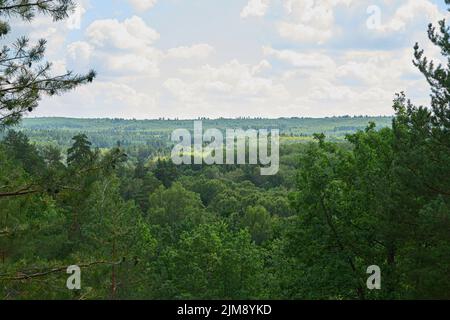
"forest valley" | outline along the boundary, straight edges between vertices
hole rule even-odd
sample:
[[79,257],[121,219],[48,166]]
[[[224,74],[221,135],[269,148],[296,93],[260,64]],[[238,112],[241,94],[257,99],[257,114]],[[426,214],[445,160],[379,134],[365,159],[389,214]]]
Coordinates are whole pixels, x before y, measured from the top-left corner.
[[198,164],[221,165],[225,164],[230,165],[236,164],[243,165],[247,164],[270,166],[261,168],[261,175],[276,175],[279,170],[279,131],[277,130],[260,130],[226,129],[226,138],[220,130],[215,128],[203,132],[203,125],[202,121],[194,121],[194,128],[193,139],[189,130],[185,129],[178,129],[173,132],[171,136],[171,141],[177,143],[172,150],[171,155],[172,162],[177,165],[185,165]]
[[[70,73],[54,79],[47,74],[47,64],[40,64],[46,43],[31,48],[25,39],[0,54],[0,123],[3,138],[0,143],[0,299],[450,299],[450,31],[443,20],[438,27],[429,25],[429,38],[441,51],[448,65],[435,65],[416,44],[413,61],[431,86],[431,103],[429,107],[415,106],[402,92],[396,95],[393,105],[395,116],[390,127],[380,127],[371,122],[363,129],[347,134],[345,140],[333,141],[320,132],[304,142],[289,143],[281,137],[279,174],[261,177],[258,165],[174,165],[170,159],[171,146],[164,143],[133,145],[117,144],[108,148],[93,144],[90,135],[80,132],[60,145],[32,142],[20,127],[21,117],[36,108],[41,95],[61,93],[94,80],[95,73],[79,76]],[[4,14],[2,18],[13,16],[29,20],[37,13],[52,15],[56,20],[65,18],[72,1],[47,1],[36,8],[30,3],[27,7]],[[382,290],[370,290],[366,288],[367,267],[377,265],[382,272]],[[77,264],[82,270],[81,290],[68,290],[66,268]],[[0,12],[11,5],[18,1],[0,0]],[[2,36],[8,32],[7,24],[1,24]],[[60,134],[50,129],[48,135]]]

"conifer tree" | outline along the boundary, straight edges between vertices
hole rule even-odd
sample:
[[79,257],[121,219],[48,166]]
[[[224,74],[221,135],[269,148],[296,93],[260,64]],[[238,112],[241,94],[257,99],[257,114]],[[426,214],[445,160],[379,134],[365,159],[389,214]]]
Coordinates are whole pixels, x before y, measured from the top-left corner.
[[[34,45],[26,36],[18,38],[14,43],[2,45],[0,49],[0,129],[18,122],[24,114],[32,112],[38,105],[39,100],[45,95],[57,95],[88,82],[92,82],[96,72],[92,71],[84,75],[75,74],[70,71],[60,75],[53,75],[51,71],[52,63],[45,61],[46,39],[41,39]],[[4,41],[11,29],[9,19],[18,18],[30,22],[39,14],[51,16],[55,22],[68,17],[75,7],[75,3],[71,0],[0,0],[0,41]]]
[[[407,274],[410,286],[414,292],[413,297],[442,298],[449,298],[450,282],[447,275],[450,259],[446,253],[450,242],[450,171],[450,29],[446,21],[442,19],[437,26],[430,24],[428,30],[428,36],[431,42],[440,49],[444,63],[437,63],[425,56],[425,51],[416,43],[414,50],[414,64],[425,77],[431,88],[431,102],[429,107],[415,106],[403,93],[398,95],[394,107],[397,113],[393,126],[395,136],[394,143],[394,150],[397,156],[400,201],[403,205],[402,210],[411,226],[410,237],[407,241],[410,247],[408,263],[409,269],[418,270]],[[450,0],[445,0],[446,4],[450,6]]]

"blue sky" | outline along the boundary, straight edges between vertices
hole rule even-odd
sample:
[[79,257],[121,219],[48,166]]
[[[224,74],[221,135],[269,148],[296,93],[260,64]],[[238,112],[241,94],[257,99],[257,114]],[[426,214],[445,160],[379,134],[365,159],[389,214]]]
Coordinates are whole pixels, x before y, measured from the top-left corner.
[[67,21],[55,23],[45,18],[39,18],[31,25],[15,23],[15,35],[22,33],[29,34],[32,39],[44,37],[49,40],[48,57],[54,64],[54,73],[61,73],[67,69],[82,73],[93,67],[100,74],[94,83],[59,97],[45,98],[34,116],[157,118],[236,117],[240,116],[265,117],[299,116],[368,115],[392,114],[392,100],[396,92],[405,91],[418,104],[428,104],[428,89],[426,83],[412,65],[412,47],[418,40],[431,56],[439,57],[439,52],[429,44],[426,38],[426,25],[447,16],[443,0],[200,0],[80,0],[77,11]]

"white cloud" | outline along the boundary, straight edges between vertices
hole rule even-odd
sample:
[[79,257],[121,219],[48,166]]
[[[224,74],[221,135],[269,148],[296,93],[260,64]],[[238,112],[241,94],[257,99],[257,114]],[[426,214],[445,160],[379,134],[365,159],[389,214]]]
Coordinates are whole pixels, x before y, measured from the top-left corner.
[[[334,11],[336,7],[342,5],[349,6],[356,1],[350,0],[281,0],[286,14],[277,23],[278,32],[284,38],[297,42],[308,42],[323,43],[334,36],[335,26],[335,16]],[[242,10],[240,16],[244,18],[255,16],[261,17],[266,16],[271,6],[275,5],[276,1],[266,0],[250,0]]]
[[84,3],[78,3],[75,9],[75,11],[66,21],[66,25],[69,30],[77,30],[81,28],[81,23],[82,19],[86,12],[86,10],[83,4]]
[[263,72],[266,70],[272,69],[272,66],[269,61],[265,60],[262,60],[259,64],[255,65],[252,69],[252,74],[255,75]]
[[296,42],[316,42],[320,44],[331,38],[333,34],[332,28],[326,29],[317,28],[306,24],[299,23],[295,23],[281,22],[278,27],[279,32],[282,37],[289,39]]
[[270,64],[264,60],[255,65],[243,64],[235,60],[214,67],[208,64],[196,69],[188,68],[181,70],[179,76],[164,81],[164,88],[177,100],[176,104],[189,108],[189,116],[199,116],[206,111],[214,116],[227,116],[250,115],[257,110],[269,112],[271,107],[281,101],[288,101],[290,94],[283,85],[270,78],[259,76],[258,73],[264,69],[269,68]]
[[418,88],[425,89],[427,84],[420,78],[419,73],[413,66],[411,62],[411,49],[405,49],[378,51],[364,50],[350,50],[339,53],[320,52],[306,53],[297,50],[278,50],[267,46],[263,50],[268,59],[275,59],[287,63],[286,70],[280,77],[279,82],[287,88],[293,97],[292,102],[284,110],[291,112],[295,105],[301,110],[308,110],[308,114],[318,116],[353,114],[367,114],[371,115],[388,114],[392,112],[392,100],[396,92],[404,91],[416,94]]
[[269,8],[270,0],[249,0],[248,4],[244,7],[240,14],[241,18],[245,18],[249,17],[254,16],[260,17],[265,15],[267,12]]
[[205,59],[209,56],[214,52],[214,48],[207,44],[197,44],[190,46],[185,46],[173,48],[168,50],[167,55],[169,58],[186,59],[190,59],[194,58]]
[[[91,84],[87,86],[82,86],[62,96],[56,96],[49,98],[45,98],[42,104],[44,107],[37,109],[37,115],[42,116],[55,116],[62,115],[72,117],[101,117],[120,118],[124,117],[129,118],[153,118],[156,112],[155,110],[158,104],[158,95],[153,93],[137,90],[131,86],[116,80],[115,82],[105,81],[95,81]],[[126,113],[124,114],[124,107],[126,107]],[[63,107],[64,113],[61,112]]]
[[109,55],[104,55],[104,61],[109,68],[113,72],[118,72],[119,74],[131,76],[132,74],[137,75],[144,75],[148,77],[158,77],[160,74],[159,63],[159,59],[155,56],[142,56],[138,54],[129,53],[131,54]]
[[137,11],[141,12],[146,11],[153,7],[157,2],[157,0],[129,0],[132,5]]
[[335,63],[332,58],[327,55],[318,52],[312,53],[306,53],[298,52],[291,50],[276,50],[270,47],[263,47],[263,53],[268,56],[273,56],[280,60],[287,62],[296,67],[309,68],[309,69],[320,68],[336,68]]
[[332,37],[334,33],[337,29],[335,25],[335,16],[334,11],[336,7],[341,5],[350,6],[353,0],[323,0],[319,1],[311,0],[284,0],[284,5],[287,15],[278,25],[278,30],[281,36],[287,39],[297,42],[306,42],[323,43]]
[[139,17],[134,16],[121,22],[115,19],[98,20],[94,22],[87,28],[86,33],[88,38],[91,43],[98,47],[104,47],[111,46],[120,49],[140,49],[149,46],[160,38],[160,34],[150,27]]
[[[272,79],[258,76],[254,74],[254,66],[246,64],[243,64],[236,60],[233,60],[225,64],[217,66],[206,65],[198,69],[186,69],[182,70],[182,73],[196,79],[196,85],[200,85],[201,87],[208,88],[209,84],[213,82],[215,88],[222,88],[220,91],[226,94],[232,94],[236,96],[240,96],[245,99],[251,96],[265,97],[274,95],[281,98],[287,96],[286,90],[281,86],[275,83]],[[218,85],[222,83],[222,87]]]
[[90,62],[100,67],[102,71],[107,73],[111,76],[123,76],[132,74],[139,75],[144,75],[150,77],[158,77],[160,73],[159,64],[163,57],[162,51],[155,48],[153,45],[160,37],[159,33],[149,26],[139,17],[134,16],[121,22],[115,19],[98,20],[93,22],[86,30],[86,41],[78,41],[68,45],[68,57],[73,61]]
[[[366,8],[374,3],[367,0],[363,1],[347,0],[280,0],[284,8],[285,14],[276,19],[275,22],[280,36],[293,42],[298,43],[312,43],[323,44],[340,34],[341,30],[340,26],[336,24],[336,12],[339,7],[350,8],[359,8],[362,15],[366,14]],[[435,22],[442,19],[445,15],[432,0],[384,0],[385,6],[394,6],[399,4],[392,17],[384,18],[388,8],[381,9],[382,17],[387,22],[382,23],[377,30],[383,32],[391,32],[404,31],[410,25],[419,19],[425,18],[430,21]],[[267,0],[250,0],[241,12],[241,17],[245,18],[252,16],[265,16],[278,2]]]
[[385,32],[388,32],[404,30],[406,29],[407,25],[412,23],[418,18],[425,18],[430,21],[434,23],[444,18],[444,14],[440,12],[440,11],[437,5],[428,0],[408,0],[404,3],[397,9],[395,13],[386,24],[382,24],[378,30]]

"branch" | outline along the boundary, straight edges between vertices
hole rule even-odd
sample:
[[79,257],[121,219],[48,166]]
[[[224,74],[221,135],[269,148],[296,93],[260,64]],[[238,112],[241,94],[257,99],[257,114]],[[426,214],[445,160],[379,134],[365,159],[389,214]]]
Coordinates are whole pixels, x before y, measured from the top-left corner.
[[[68,266],[64,266],[62,267],[58,267],[45,271],[34,273],[28,274],[25,272],[17,272],[17,276],[8,275],[4,275],[6,274],[0,276],[0,281],[16,281],[31,280],[35,278],[40,278],[49,275],[62,272],[67,270]],[[81,268],[87,268],[99,265],[104,265],[113,266],[120,265],[125,261],[122,260],[118,262],[99,261],[85,264],[77,264]]]
[[22,196],[26,195],[35,194],[40,192],[42,191],[38,190],[31,189],[35,186],[33,185],[29,185],[18,190],[10,192],[4,192],[0,193],[0,198],[12,197],[17,196]]
[[0,14],[8,16],[16,15],[20,16],[25,20],[29,21],[33,19],[35,15],[35,9],[45,14],[50,14],[54,20],[62,20],[68,16],[68,12],[73,10],[74,6],[73,1],[67,1],[67,3],[61,2],[61,0],[59,4],[53,4],[54,0],[37,0],[34,2],[21,2],[17,4],[12,4],[0,7]]

